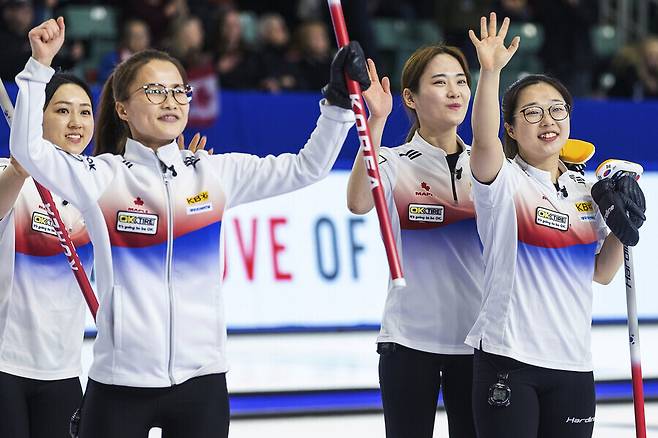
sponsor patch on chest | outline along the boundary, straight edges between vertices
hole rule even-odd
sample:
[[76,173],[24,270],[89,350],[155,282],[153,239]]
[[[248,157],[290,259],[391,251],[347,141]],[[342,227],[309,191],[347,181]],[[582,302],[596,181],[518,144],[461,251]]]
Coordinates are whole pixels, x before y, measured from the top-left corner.
[[592,201],[582,201],[574,204],[579,214],[579,219],[586,222],[593,221],[596,219],[594,206]]
[[209,211],[213,210],[212,203],[209,199],[208,191],[203,191],[195,195],[187,198],[186,197],[187,205],[186,210],[188,215],[198,214]]
[[154,214],[139,213],[127,211],[119,211],[117,214],[117,220],[116,227],[117,231],[124,232],[141,234],[154,235],[157,233],[158,221],[158,216]]
[[569,217],[568,215],[541,207],[537,207],[536,212],[536,218],[535,222],[540,225],[555,229],[562,231],[567,231],[569,227]]
[[410,221],[421,222],[429,222],[440,223],[444,221],[444,206],[440,205],[414,204],[413,203],[408,205],[408,218]]
[[48,215],[37,212],[33,212],[32,217],[32,224],[31,226],[32,230],[50,235],[57,236],[56,230],[53,226],[53,221]]

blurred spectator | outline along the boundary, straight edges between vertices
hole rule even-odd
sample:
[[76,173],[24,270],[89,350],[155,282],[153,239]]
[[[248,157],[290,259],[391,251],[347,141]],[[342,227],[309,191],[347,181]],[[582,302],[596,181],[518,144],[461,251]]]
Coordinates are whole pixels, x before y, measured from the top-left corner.
[[640,100],[649,98],[654,99],[658,98],[658,35],[647,36],[636,48],[629,48],[620,52],[613,63],[615,74],[615,82],[608,94],[614,97],[625,97]]
[[498,15],[499,19],[503,19],[505,17],[509,17],[512,23],[516,23],[529,22],[533,21],[533,15],[531,9],[528,4],[528,0],[496,0],[493,5],[493,9]]
[[300,76],[300,80],[299,89],[319,91],[329,80],[329,74],[332,57],[330,42],[325,24],[318,21],[310,21],[300,25],[296,33],[296,44],[298,49]]
[[101,61],[98,73],[98,81],[102,83],[108,78],[115,66],[129,57],[133,54],[146,49],[150,47],[150,35],[148,27],[144,21],[136,19],[131,19],[126,21],[123,27],[118,49],[105,55]]
[[598,0],[535,0],[534,9],[538,21],[545,30],[544,46],[539,54],[544,64],[546,72],[560,79],[574,96],[587,96],[591,91],[592,65],[596,62],[591,41],[589,37],[592,26],[596,23],[598,15]]
[[162,40],[166,35],[167,31],[175,19],[186,16],[188,12],[186,0],[116,0],[123,12],[122,17],[123,21],[133,18],[139,19],[147,23],[151,36],[153,47],[160,47]]
[[8,0],[0,4],[2,8],[2,25],[0,29],[0,41],[3,47],[2,54],[2,60],[0,63],[0,77],[5,81],[14,81],[15,76],[24,68],[25,64],[31,55],[31,50],[27,35],[32,26],[34,17],[34,11],[31,1],[27,0]]
[[238,11],[232,8],[221,9],[216,21],[215,36],[212,42],[214,47],[215,67],[219,77],[220,87],[228,89],[252,89],[257,88],[260,81],[260,73],[258,59],[255,52],[242,40],[242,28]]
[[[234,0],[234,4],[238,10],[250,11],[259,16],[269,13],[276,13],[282,16],[288,28],[293,29],[299,25],[300,21],[298,8],[298,4],[303,0],[287,0],[283,1],[261,0]],[[323,2],[322,6],[326,9],[327,5],[326,0],[313,0]]]
[[407,19],[412,20],[419,19],[423,19],[431,16],[433,12],[432,7],[433,7],[432,2],[425,1],[421,2],[410,0],[372,0],[368,2],[368,8],[374,16],[381,17],[387,17]]
[[202,22],[198,17],[189,16],[176,21],[171,36],[166,42],[170,53],[182,62],[188,76],[188,82],[194,89],[193,99],[190,109],[188,126],[198,128],[212,125],[217,119],[219,112],[219,103],[217,78],[214,69],[211,56],[204,51],[204,31]]
[[[358,41],[362,47],[366,56],[374,59],[378,58],[377,48],[371,19],[374,10],[377,9],[379,0],[341,0],[341,5],[350,39]],[[330,43],[332,47],[336,47],[329,7],[326,0],[298,0],[297,13],[302,22],[317,21],[323,21],[327,27],[330,37]],[[424,9],[419,4],[425,4],[429,2],[418,2],[411,0],[406,0],[406,3],[413,4],[419,10]]]
[[262,16],[259,23],[259,30],[261,45],[259,54],[261,65],[263,78],[261,81],[261,87],[271,92],[277,92],[296,88],[298,84],[298,72],[297,67],[291,58],[290,49],[290,36],[286,25],[281,15],[270,13]]
[[464,53],[467,59],[469,65],[475,67],[479,66],[475,50],[468,36],[468,30],[472,29],[479,34],[480,24],[480,17],[488,15],[492,7],[492,0],[434,0],[436,8],[435,12],[438,24],[443,31],[445,38],[447,44],[459,47]]

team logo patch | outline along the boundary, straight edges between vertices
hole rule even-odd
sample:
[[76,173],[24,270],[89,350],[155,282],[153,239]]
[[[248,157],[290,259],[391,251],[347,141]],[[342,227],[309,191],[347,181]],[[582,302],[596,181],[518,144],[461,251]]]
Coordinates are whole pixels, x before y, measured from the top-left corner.
[[440,205],[412,204],[409,204],[408,209],[408,218],[410,221],[421,222],[432,222],[439,223],[444,221],[444,207]]
[[117,214],[117,222],[116,227],[117,231],[141,234],[154,235],[157,233],[158,219],[159,219],[157,215],[124,211],[119,211]]
[[538,207],[536,211],[536,224],[563,231],[567,231],[569,227],[569,215],[553,211],[542,207]]
[[53,226],[53,221],[48,215],[37,212],[33,212],[32,217],[32,224],[31,226],[32,230],[50,235],[57,236],[56,230]]
[[212,202],[210,202],[209,197],[208,191],[203,191],[193,196],[186,198],[187,204],[187,215],[199,214],[208,211],[212,211]]

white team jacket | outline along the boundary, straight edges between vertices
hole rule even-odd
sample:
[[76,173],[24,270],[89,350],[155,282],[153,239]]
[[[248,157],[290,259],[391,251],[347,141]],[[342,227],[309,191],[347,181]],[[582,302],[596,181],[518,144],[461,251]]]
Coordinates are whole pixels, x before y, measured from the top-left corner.
[[401,289],[393,287],[390,281],[378,342],[395,342],[417,350],[440,354],[473,354],[473,348],[463,342],[477,317],[481,304],[484,279],[484,265],[471,193],[470,148],[457,138],[463,150],[458,159],[454,174],[449,168],[445,151],[428,143],[416,132],[410,142],[394,148],[381,147],[380,152],[380,171],[388,205],[392,228],[402,259],[407,286]]
[[222,257],[220,246],[221,221],[225,210],[236,205],[288,192],[316,182],[328,174],[354,120],[353,112],[322,103],[317,127],[300,153],[261,157],[235,153],[210,156],[204,152],[179,151],[175,141],[158,149],[157,153],[135,141],[128,139],[124,156],[105,154],[95,158],[67,154],[42,138],[42,112],[45,85],[54,72],[31,58],[16,79],[19,89],[10,139],[11,154],[40,182],[74,204],[83,213],[95,253],[97,288],[100,306],[97,318],[98,335],[94,347],[94,360],[89,376],[100,383],[140,387],[164,387],[181,383],[192,377],[226,371],[226,326],[220,288]]
[[[81,292],[60,245],[51,221],[42,203],[33,180],[27,178],[13,207],[0,223],[0,371],[22,377],[41,380],[53,380],[77,377],[81,371],[80,360],[85,318],[85,306]],[[85,270],[89,273],[93,264],[92,247],[80,213],[71,205],[54,196],[56,205],[80,257]],[[9,159],[1,158],[0,163],[0,173],[8,165]]]

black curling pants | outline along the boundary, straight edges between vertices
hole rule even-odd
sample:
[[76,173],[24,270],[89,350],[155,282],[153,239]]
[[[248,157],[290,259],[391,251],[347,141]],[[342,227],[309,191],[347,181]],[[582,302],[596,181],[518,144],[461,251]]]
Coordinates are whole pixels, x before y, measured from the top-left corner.
[[[476,350],[474,358],[473,407],[476,428],[478,438],[591,438],[593,430],[595,414],[595,397],[593,373],[550,369],[529,365],[504,356],[500,356]],[[511,390],[510,403],[508,407],[492,406],[488,403],[489,388],[498,381],[498,373],[508,373],[506,383]]]
[[442,390],[444,403],[448,419],[450,438],[475,438],[473,421],[471,396],[473,355],[449,355],[424,352],[393,343],[378,343],[380,385],[384,410],[386,433],[386,438],[432,438],[439,391]]
[[81,413],[79,438],[147,438],[150,428],[157,427],[162,428],[162,438],[224,438],[228,437],[229,421],[229,405],[225,373],[197,377],[175,386],[163,388],[143,388],[108,385],[89,380]]
[[71,417],[80,404],[82,397],[82,391],[79,378],[73,378],[58,380],[38,380],[15,376],[11,374],[0,372],[0,437],[25,438],[69,438],[69,422]]

